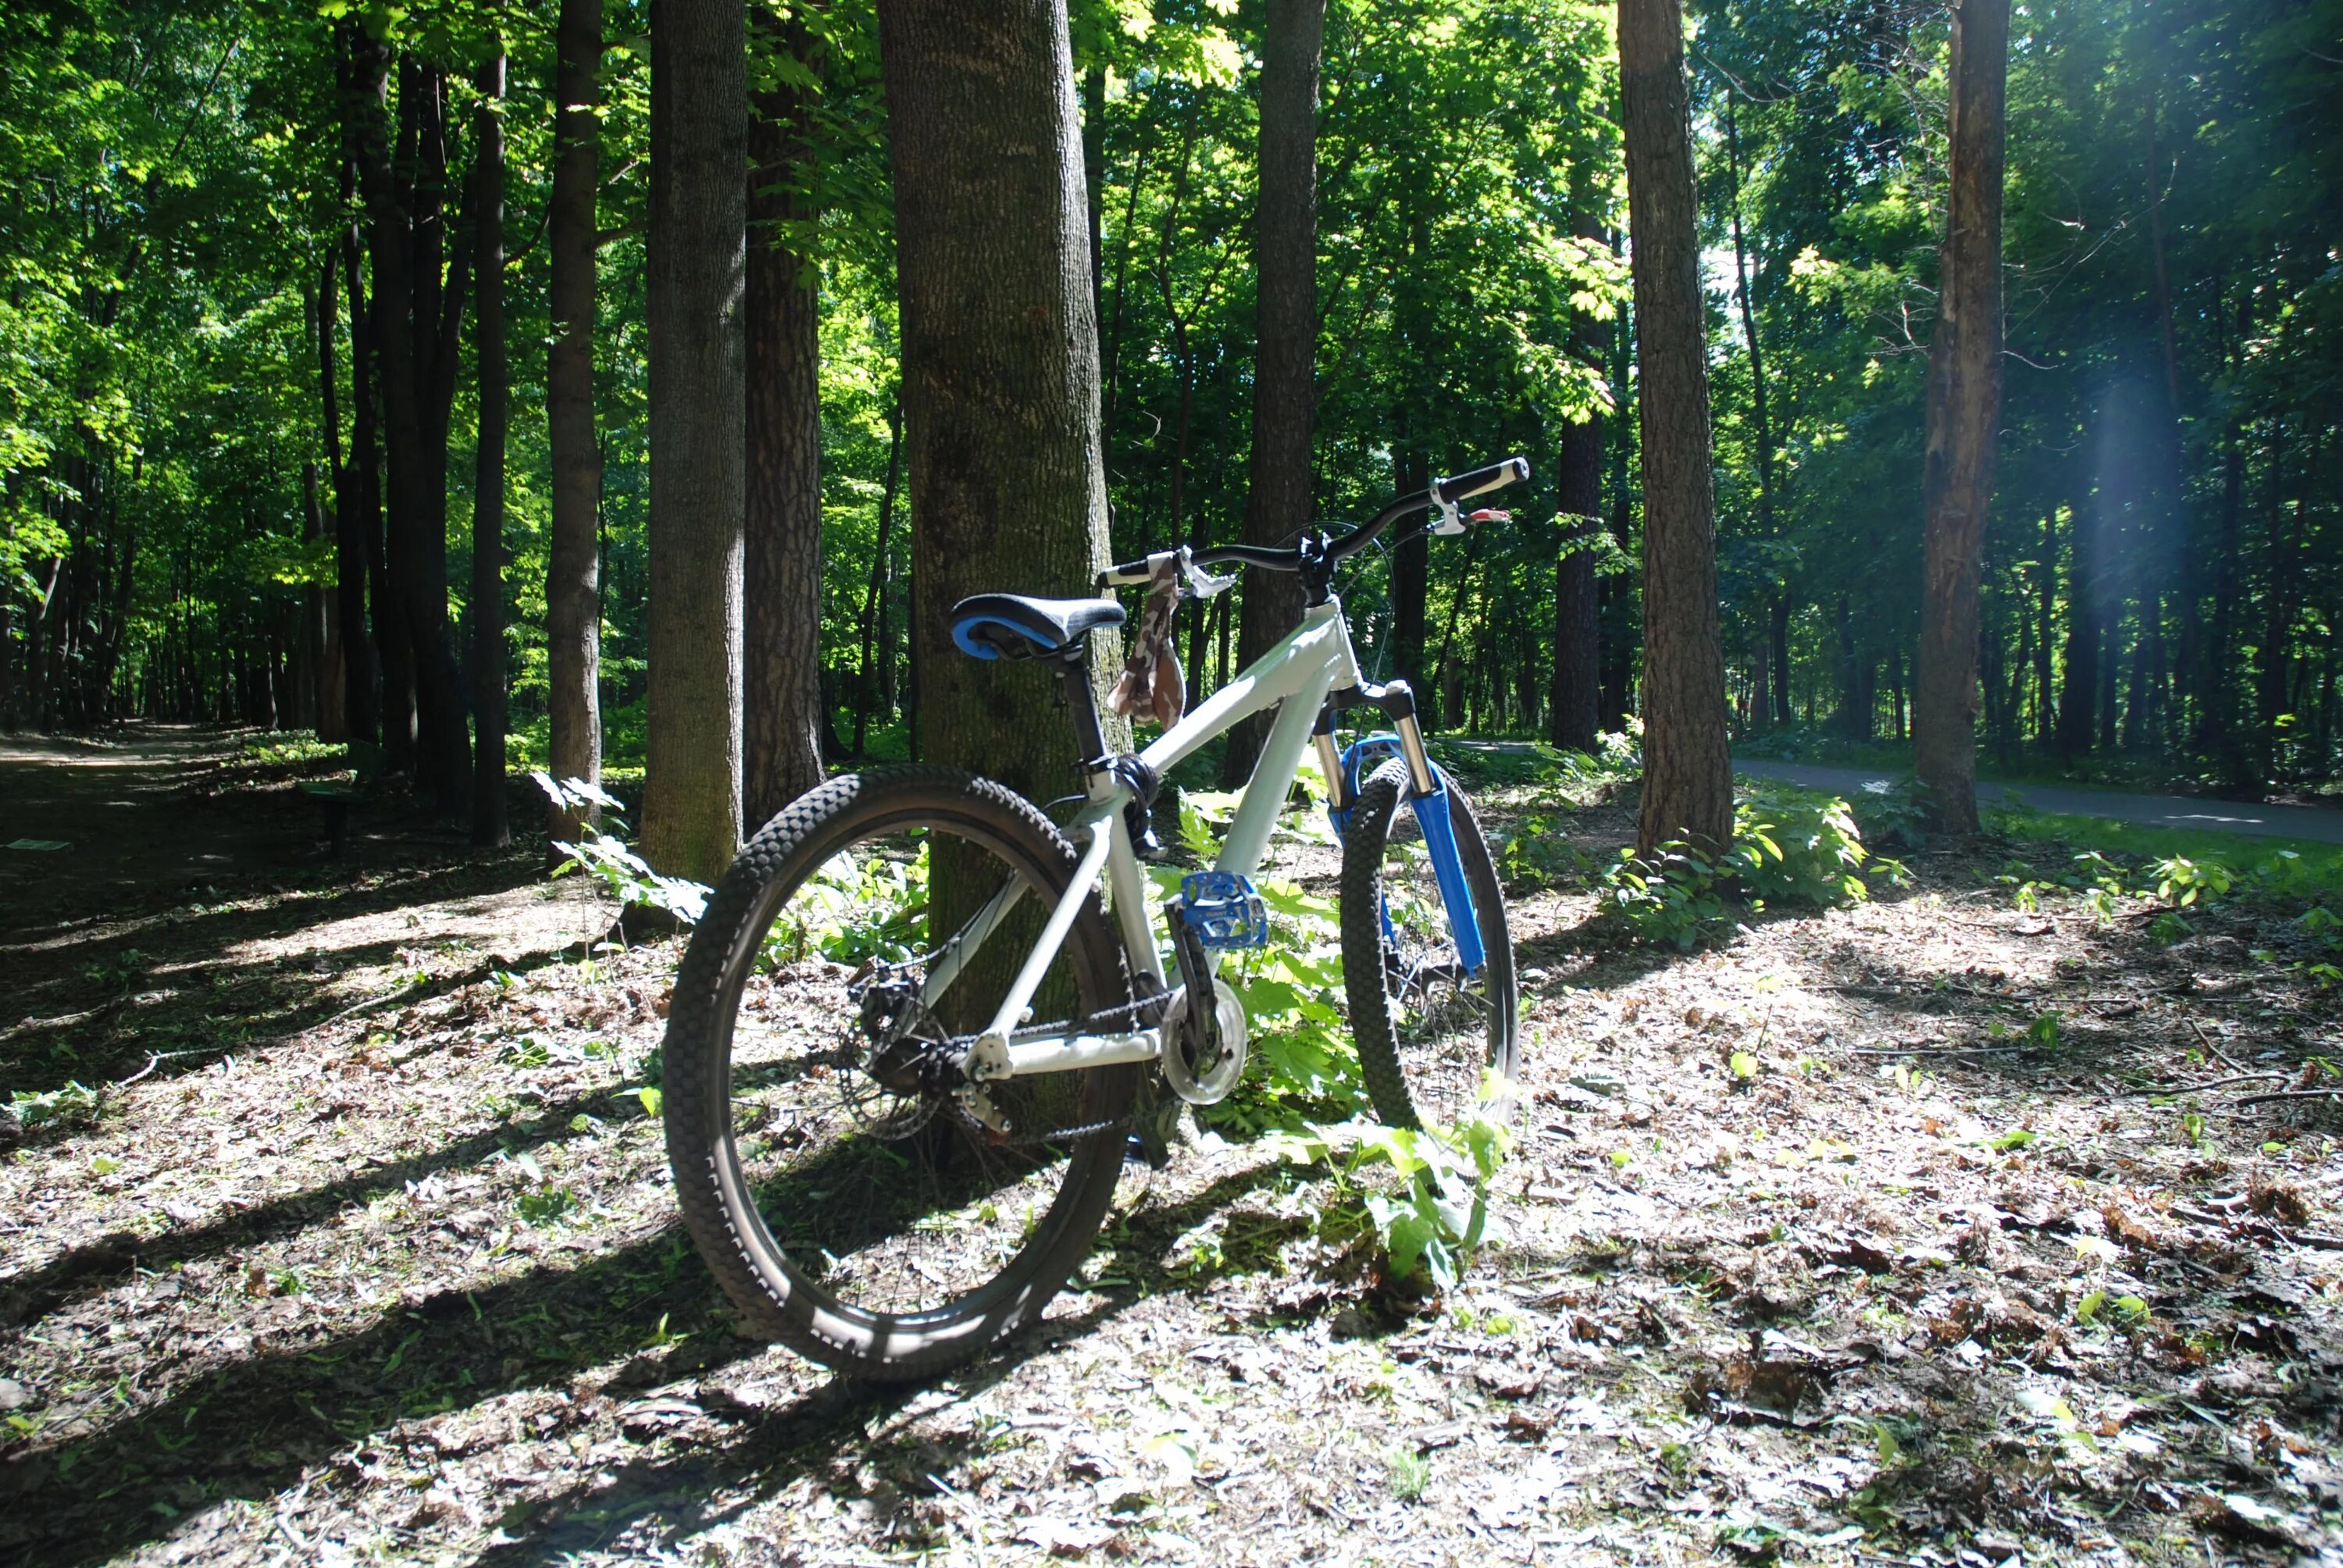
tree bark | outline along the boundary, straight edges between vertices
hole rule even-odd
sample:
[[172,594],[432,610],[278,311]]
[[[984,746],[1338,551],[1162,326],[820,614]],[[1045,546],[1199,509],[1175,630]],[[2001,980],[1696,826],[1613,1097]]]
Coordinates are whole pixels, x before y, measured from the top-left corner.
[[2063,687],[2058,713],[2058,741],[2062,759],[2071,764],[2092,749],[2099,672],[2101,568],[2098,523],[2087,486],[2070,503],[2070,558]]
[[718,0],[655,0],[652,16],[651,188],[649,261],[650,480],[647,774],[641,839],[645,858],[666,873],[712,882],[729,863],[739,842],[741,815],[745,407],[743,326],[748,138],[745,8]]
[[[553,335],[548,349],[547,381],[551,475],[551,515],[547,589],[548,769],[554,778],[598,784],[600,777],[598,517],[602,462],[595,428],[593,342],[596,311],[598,65],[602,55],[602,0],[560,0],[555,43],[556,144],[548,217],[549,305]],[[574,841],[596,815],[590,808],[575,813],[551,809],[548,829],[552,839]]]
[[[399,498],[404,435],[393,437],[393,357],[402,382],[411,381],[411,341],[405,333],[408,269],[404,218],[397,201],[387,125],[389,58],[387,45],[353,20],[345,25],[351,66],[346,96],[346,129],[364,222],[363,246],[375,266],[370,288],[361,301],[357,225],[344,255],[353,312],[354,462],[372,486],[361,500],[367,586],[379,684],[374,725],[361,725],[353,711],[353,731],[364,737],[379,732],[388,769],[412,771],[415,744],[412,658],[405,621],[391,579],[389,539]],[[357,347],[363,323],[364,347]]]
[[[1261,88],[1254,254],[1258,300],[1250,484],[1243,538],[1266,547],[1288,543],[1312,522],[1316,320],[1316,128],[1325,0],[1266,0]],[[1249,666],[1299,625],[1304,597],[1298,573],[1247,573],[1242,594],[1238,662]],[[1222,777],[1230,785],[1251,778],[1270,718],[1264,713],[1231,731]]]
[[1997,455],[2002,337],[2001,221],[2009,0],[1959,0],[1952,23],[1949,201],[1937,306],[1927,368],[1927,433],[1923,479],[1925,578],[1913,711],[1916,772],[1937,829],[1961,834],[1976,832],[1975,729],[1976,709],[1979,573]]
[[1548,737],[1557,747],[1591,752],[1601,727],[1599,584],[1594,568],[1596,550],[1604,527],[1600,512],[1604,450],[1600,414],[1564,428],[1557,465],[1557,518],[1564,540],[1555,577],[1554,674],[1550,695]]
[[920,612],[913,621],[922,756],[946,765],[976,768],[1026,793],[1061,794],[1073,748],[1047,682],[1030,668],[960,657],[950,641],[949,609],[962,596],[985,589],[1083,595],[1107,555],[1096,322],[1091,307],[1084,181],[1065,8],[1051,0],[1011,0],[975,8],[937,0],[880,0],[882,65],[890,114],[916,593]]
[[[1600,588],[1594,559],[1606,526],[1602,516],[1604,451],[1601,412],[1591,411],[1587,420],[1564,427],[1556,468],[1556,508],[1561,544],[1556,564],[1553,669],[1548,705],[1548,737],[1558,747],[1591,752],[1601,727],[1601,633]],[[1611,344],[1609,326],[1582,316],[1574,324],[1574,336],[1587,358],[1597,365],[1608,361]],[[1591,185],[1572,194],[1580,216],[1574,229],[1582,239],[1599,239],[1602,232],[1594,214],[1598,197]]]
[[[293,648],[293,723],[317,731],[323,731],[321,694],[327,683],[326,595],[322,587],[304,581],[297,602],[299,628]],[[313,458],[303,463],[303,540],[305,547],[314,547],[326,532],[318,466]]]
[[470,831],[474,844],[500,849],[510,842],[506,780],[506,656],[504,634],[503,532],[508,380],[504,315],[504,146],[501,114],[508,62],[500,50],[480,71],[473,200],[478,417],[473,522],[470,618],[472,692],[476,739]]
[[901,464],[901,419],[900,403],[890,407],[888,420],[890,438],[888,464],[881,494],[875,546],[861,619],[858,691],[850,751],[858,759],[866,756],[869,723],[874,700],[887,719],[892,718],[894,703],[893,655],[888,622],[888,591],[892,580],[891,535]]
[[[753,830],[821,780],[824,709],[820,666],[821,608],[821,507],[818,272],[806,250],[816,215],[807,194],[810,105],[799,89],[784,85],[756,95],[749,121],[749,238],[745,287],[747,407],[743,768],[744,821]],[[815,43],[801,23],[758,7],[751,13],[762,46],[811,65]]]
[[1767,398],[1767,386],[1748,277],[1741,210],[1741,177],[1736,120],[1729,95],[1726,104],[1726,131],[1730,177],[1731,225],[1735,266],[1735,296],[1752,370],[1752,397],[1759,487],[1759,522],[1764,538],[1773,538],[1775,526],[1775,456]]
[[[337,246],[328,245],[324,259],[315,324],[320,382],[323,447],[334,495],[332,521],[337,581],[324,606],[324,645],[318,696],[317,732],[321,741],[345,742],[357,733],[351,720],[356,700],[349,689],[353,681],[371,681],[371,658],[364,624],[364,557],[357,514],[357,477],[344,459],[341,443],[337,362]],[[345,163],[345,186],[351,177]]]
[[464,240],[467,216],[459,211],[451,225],[447,201],[450,153],[447,73],[435,67],[408,66],[402,71],[402,116],[411,93],[415,96],[413,183],[405,193],[415,256],[411,279],[415,450],[410,467],[404,604],[414,662],[417,723],[416,785],[439,810],[451,816],[466,808],[472,783],[472,757],[463,685],[452,645],[447,610],[447,477],[450,426],[471,255]]
[[1732,780],[1717,608],[1711,435],[1695,195],[1679,0],[1620,0],[1618,20],[1622,106],[1630,203],[1644,498],[1644,782],[1637,849],[1645,855],[1679,838],[1711,855],[1729,848],[1733,826]]

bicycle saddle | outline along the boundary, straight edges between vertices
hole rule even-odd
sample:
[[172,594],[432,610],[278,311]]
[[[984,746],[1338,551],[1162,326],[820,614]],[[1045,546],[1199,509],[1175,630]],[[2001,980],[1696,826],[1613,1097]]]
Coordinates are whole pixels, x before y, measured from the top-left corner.
[[1091,629],[1122,625],[1126,618],[1122,606],[1110,598],[1051,599],[1001,593],[971,595],[953,607],[952,639],[964,653],[986,659],[1057,655],[1075,644],[1079,658],[1079,639]]

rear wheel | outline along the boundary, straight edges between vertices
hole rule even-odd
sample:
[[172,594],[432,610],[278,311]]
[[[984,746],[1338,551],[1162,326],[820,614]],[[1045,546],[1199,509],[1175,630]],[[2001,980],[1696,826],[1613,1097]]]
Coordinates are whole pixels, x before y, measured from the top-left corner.
[[1442,772],[1452,829],[1485,956],[1477,974],[1463,970],[1422,830],[1404,803],[1412,794],[1405,761],[1395,758],[1384,763],[1363,784],[1345,830],[1340,905],[1345,984],[1353,1029],[1372,1103],[1386,1124],[1411,1128],[1450,1124],[1478,1109],[1484,1069],[1511,1079],[1517,1066],[1518,1009],[1513,955],[1504,905],[1489,850],[1468,800],[1453,780]]
[[[1074,848],[1033,806],[999,785],[953,771],[913,769],[840,777],[800,798],[752,838],[712,895],[679,972],[665,1047],[665,1117],[670,1160],[685,1219],[709,1266],[751,1325],[837,1370],[880,1380],[915,1378],[974,1356],[1037,1315],[1088,1252],[1119,1177],[1138,1068],[1119,1066],[995,1082],[976,1105],[953,1093],[949,1061],[990,1019],[1075,867]],[[1094,900],[1070,934],[1033,1003],[1039,1019],[1083,1019],[1129,1000],[1119,950]],[[928,983],[956,938],[1006,890],[1011,901],[973,958],[932,996]]]

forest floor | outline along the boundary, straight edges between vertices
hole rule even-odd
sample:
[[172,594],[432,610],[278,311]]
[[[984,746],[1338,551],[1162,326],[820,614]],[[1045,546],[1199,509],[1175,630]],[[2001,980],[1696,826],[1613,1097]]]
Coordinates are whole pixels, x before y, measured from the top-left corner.
[[[292,764],[219,736],[145,734],[119,745],[0,755],[0,809],[15,835],[75,841],[71,851],[0,851],[0,1082],[29,1115],[22,1148],[0,1158],[0,1563],[1006,1563],[1078,1559],[1189,1563],[2343,1563],[2343,1181],[2338,1102],[2311,1089],[2343,1055],[2343,1010],[2311,971],[2299,911],[2231,904],[2159,947],[2145,900],[2012,900],[2010,862],[2046,848],[1978,840],[1910,856],[1911,883],[1848,910],[1754,917],[1722,943],[1681,954],[1616,946],[1581,889],[1523,890],[1513,915],[1525,975],[1524,1135],[1497,1180],[1502,1237],[1443,1301],[1399,1316],[1329,1262],[1310,1232],[1323,1179],[1193,1133],[1166,1171],[1131,1167],[1094,1259],[1040,1326],[967,1373],[916,1390],[870,1391],[740,1337],[678,1223],[640,1069],[658,1043],[675,942],[586,957],[613,913],[580,879],[546,881],[538,845],[488,858],[387,804],[366,816],[348,860],[325,860]],[[1605,858],[1633,826],[1622,802],[1559,802],[1517,786],[1487,813]]]

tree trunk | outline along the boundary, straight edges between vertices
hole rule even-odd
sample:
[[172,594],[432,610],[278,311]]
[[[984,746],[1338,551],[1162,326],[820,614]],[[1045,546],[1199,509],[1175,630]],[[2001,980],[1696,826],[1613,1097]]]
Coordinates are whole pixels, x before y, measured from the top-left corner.
[[1964,834],[1977,831],[1974,729],[1976,709],[1979,572],[1997,454],[2002,337],[2001,226],[2008,0],[1962,0],[1952,15],[1949,220],[1941,255],[1939,296],[1927,369],[1927,432],[1923,480],[1925,578],[1914,699],[1915,768],[1931,815],[1939,829]]
[[2059,709],[2059,748],[2063,759],[2070,764],[2090,750],[2095,732],[2098,680],[2098,652],[2101,637],[2099,599],[2102,571],[2098,521],[2087,488],[2070,503],[2070,562],[2064,682]]
[[479,73],[473,211],[477,299],[476,326],[478,406],[470,607],[472,695],[476,733],[471,819],[472,842],[500,849],[510,842],[506,785],[506,655],[504,637],[503,528],[508,377],[504,327],[504,146],[501,112],[508,64],[501,50]]
[[[600,777],[598,509],[602,461],[596,437],[592,348],[596,310],[598,65],[602,55],[602,0],[560,0],[556,37],[556,141],[548,220],[550,341],[547,353],[547,390],[551,474],[551,514],[547,588],[548,769],[554,778],[598,784]],[[549,838],[574,842],[596,814],[590,809],[574,813],[550,810]]]
[[[354,350],[362,319],[365,347],[353,353],[354,419],[353,460],[373,486],[361,505],[367,558],[367,593],[380,680],[377,717],[388,769],[412,771],[415,748],[413,665],[405,617],[391,580],[389,539],[404,494],[401,478],[412,430],[393,430],[399,418],[392,391],[394,382],[411,387],[411,341],[406,331],[409,267],[403,212],[397,204],[388,130],[388,48],[355,21],[347,25],[351,69],[346,98],[346,126],[364,220],[364,246],[374,265],[370,293],[360,313],[357,244],[346,247],[346,270],[352,290]],[[353,729],[363,736],[376,728],[360,726],[354,711]],[[413,398],[406,396],[402,406],[411,414]]]
[[438,69],[411,67],[402,72],[402,111],[410,91],[416,92],[414,181],[407,194],[414,256],[412,317],[416,447],[410,481],[405,608],[415,667],[417,728],[417,786],[443,814],[464,810],[472,786],[472,759],[464,688],[451,641],[447,604],[447,516],[449,433],[471,255],[464,241],[465,214],[450,225],[447,201],[450,153],[447,77]]
[[1011,0],[975,8],[936,0],[880,0],[882,65],[890,113],[916,592],[920,611],[913,622],[922,754],[931,761],[980,769],[1021,790],[1046,797],[1063,792],[1073,747],[1047,681],[1030,668],[960,657],[949,639],[949,608],[963,596],[985,589],[1082,595],[1107,558],[1097,336],[1089,282],[1087,211],[1065,9],[1051,0]]
[[[1266,0],[1261,85],[1256,223],[1257,340],[1252,414],[1252,440],[1244,540],[1262,547],[1287,544],[1312,522],[1316,323],[1316,120],[1325,0]],[[1249,666],[1300,624],[1303,596],[1299,574],[1254,571],[1246,575],[1242,596],[1238,662]],[[1224,784],[1250,779],[1270,719],[1264,713],[1231,731],[1222,772]]]
[[900,403],[890,407],[888,418],[890,439],[888,464],[881,494],[876,541],[862,615],[859,677],[851,752],[858,759],[866,756],[869,723],[874,700],[887,719],[892,718],[894,703],[893,657],[888,620],[888,590],[892,579],[891,537],[901,458],[901,420]]
[[[1418,704],[1420,722],[1427,731],[1436,729],[1440,719],[1439,695],[1428,677],[1427,650],[1429,538],[1420,531],[1393,549],[1391,575],[1393,662],[1395,673],[1410,684]],[[1411,451],[1399,457],[1396,489],[1402,495],[1423,494],[1429,487],[1428,460]]]
[[[364,557],[358,527],[356,476],[342,457],[337,368],[337,247],[328,245],[324,260],[315,324],[319,369],[324,449],[334,493],[333,523],[337,580],[332,593],[324,596],[324,646],[317,729],[320,740],[341,743],[352,738],[353,679],[370,679],[371,659],[364,623]],[[343,176],[346,186],[350,176],[346,163]]]
[[1696,206],[1679,0],[1618,0],[1622,106],[1630,203],[1644,498],[1644,782],[1637,849],[1647,855],[1678,838],[1712,855],[1729,847],[1733,828],[1732,779],[1717,608],[1711,437]]
[[1772,539],[1775,530],[1774,447],[1770,426],[1765,374],[1751,296],[1741,214],[1741,177],[1736,121],[1730,95],[1726,101],[1726,130],[1730,177],[1731,225],[1735,266],[1736,301],[1751,365],[1754,421],[1759,485],[1759,520],[1762,537]]
[[[743,767],[744,820],[752,830],[821,780],[825,709],[820,668],[821,609],[821,502],[818,275],[808,251],[816,215],[807,194],[810,105],[799,90],[785,85],[758,95],[749,121],[749,239],[745,288],[747,410]],[[809,65],[816,45],[799,19],[787,22],[759,6],[751,12],[764,46]]]
[[[295,725],[323,732],[321,693],[327,684],[326,592],[320,586],[304,581],[298,598],[299,632],[294,645],[293,709]],[[303,462],[303,539],[305,547],[313,547],[326,534],[317,464],[311,458]]]
[[647,771],[641,838],[645,858],[666,873],[712,882],[729,862],[739,842],[741,817],[745,406],[743,324],[748,140],[745,9],[716,0],[659,0],[652,24],[651,186],[649,262],[650,479]]
[[1557,467],[1557,512],[1564,542],[1555,577],[1554,671],[1550,699],[1549,738],[1557,747],[1592,751],[1600,728],[1600,623],[1595,555],[1604,524],[1599,515],[1604,457],[1600,414],[1564,428]]

